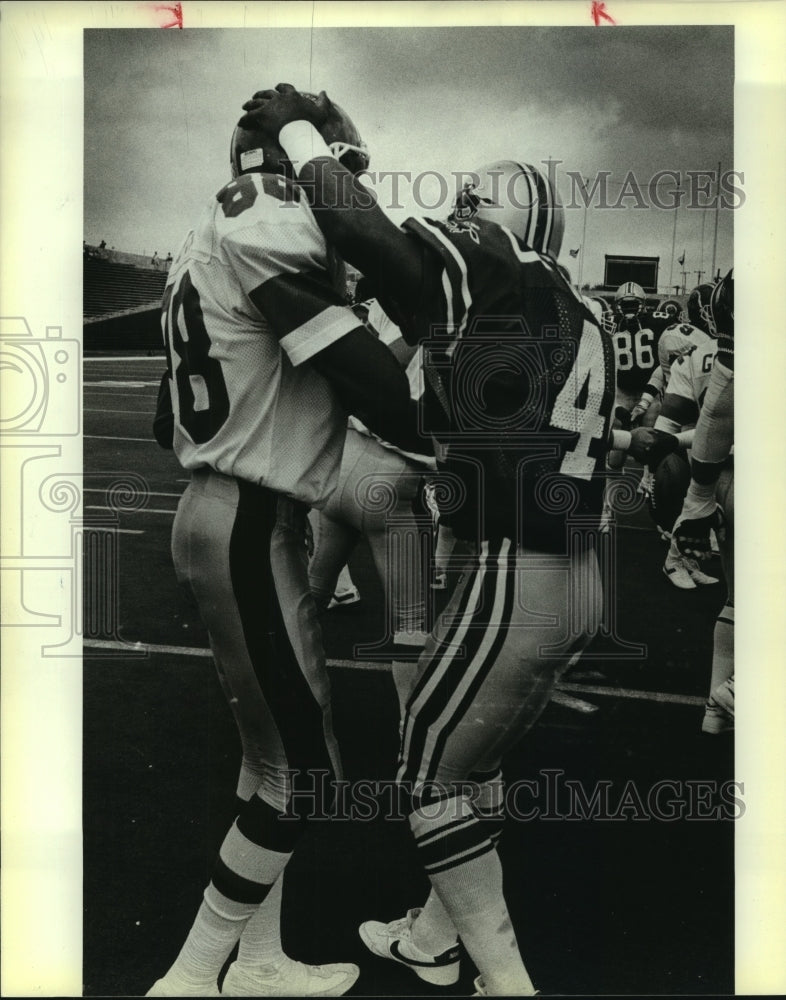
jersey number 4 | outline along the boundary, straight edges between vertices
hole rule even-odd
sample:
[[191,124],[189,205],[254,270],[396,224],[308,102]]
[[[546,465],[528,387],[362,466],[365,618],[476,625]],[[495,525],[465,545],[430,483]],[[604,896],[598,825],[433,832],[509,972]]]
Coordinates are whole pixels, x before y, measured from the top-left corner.
[[[178,399],[179,423],[196,444],[206,443],[214,436],[227,419],[229,412],[229,398],[220,362],[209,355],[211,341],[205,325],[198,291],[192,284],[190,273],[186,271],[176,289],[169,285],[165,290],[162,306],[165,340],[170,371],[174,373]],[[173,367],[172,348],[177,355],[177,367]]]
[[[552,427],[580,434],[575,448],[564,455],[560,468],[561,474],[585,480],[591,480],[598,459],[588,454],[593,439],[602,439],[606,430],[606,419],[603,414],[606,391],[606,363],[600,332],[593,324],[585,322],[576,358],[566,380],[555,401],[550,421]],[[584,403],[578,406],[580,398]]]

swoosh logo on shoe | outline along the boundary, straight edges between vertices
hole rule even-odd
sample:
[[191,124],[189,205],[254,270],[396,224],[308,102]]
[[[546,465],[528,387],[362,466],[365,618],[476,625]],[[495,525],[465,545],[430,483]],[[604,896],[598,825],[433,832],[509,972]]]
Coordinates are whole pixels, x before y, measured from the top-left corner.
[[398,940],[393,940],[389,946],[389,950],[392,956],[398,960],[410,966],[430,968],[446,966],[454,963],[459,960],[459,951],[458,947],[454,947],[437,956],[431,961],[420,961],[409,957],[401,953]]

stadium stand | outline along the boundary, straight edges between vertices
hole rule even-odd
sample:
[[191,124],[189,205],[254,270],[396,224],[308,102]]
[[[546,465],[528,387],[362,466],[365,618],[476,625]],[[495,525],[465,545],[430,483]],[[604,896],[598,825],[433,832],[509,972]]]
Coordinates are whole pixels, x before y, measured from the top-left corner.
[[83,309],[84,347],[87,352],[130,350],[162,350],[159,316],[161,299],[166,279],[166,270],[146,267],[101,256],[84,254],[83,263]]

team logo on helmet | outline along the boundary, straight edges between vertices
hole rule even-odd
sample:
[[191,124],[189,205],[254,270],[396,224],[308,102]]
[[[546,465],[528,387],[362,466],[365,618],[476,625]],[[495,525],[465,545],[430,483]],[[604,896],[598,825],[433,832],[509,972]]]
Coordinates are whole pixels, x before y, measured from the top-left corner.
[[564,210],[557,198],[550,180],[536,168],[531,165],[508,160],[501,160],[481,167],[472,173],[472,180],[464,184],[455,201],[450,218],[462,224],[478,218],[497,223],[512,231],[527,247],[556,259],[561,248],[564,231]]

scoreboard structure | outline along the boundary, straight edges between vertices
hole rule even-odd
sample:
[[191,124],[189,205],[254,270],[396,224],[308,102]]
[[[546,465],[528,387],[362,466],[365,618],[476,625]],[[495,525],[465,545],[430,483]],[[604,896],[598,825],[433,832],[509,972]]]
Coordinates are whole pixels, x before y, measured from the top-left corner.
[[615,290],[624,283],[630,281],[637,283],[646,293],[655,294],[658,290],[659,257],[610,255],[606,253],[605,257],[604,280],[604,287],[609,290]]

